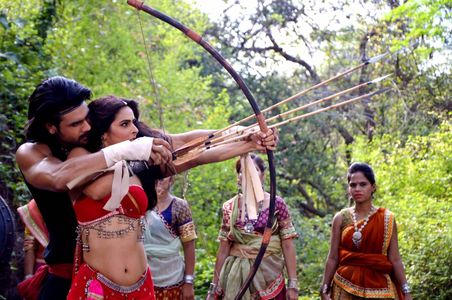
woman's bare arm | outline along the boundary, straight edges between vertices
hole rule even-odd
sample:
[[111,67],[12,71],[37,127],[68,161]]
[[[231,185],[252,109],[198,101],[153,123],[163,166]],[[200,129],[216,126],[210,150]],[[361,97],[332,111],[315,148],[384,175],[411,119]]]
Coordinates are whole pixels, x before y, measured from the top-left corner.
[[[195,240],[191,240],[191,241],[184,242],[182,243],[184,252],[185,270],[185,275],[194,275],[195,263]],[[185,283],[182,288],[183,300],[190,300],[194,299],[194,288],[193,284]]]
[[[405,275],[404,266],[399,252],[398,243],[398,238],[397,225],[394,219],[393,232],[388,250],[388,257],[389,261],[393,264],[394,275],[397,282],[395,284],[401,285],[407,283],[407,280]],[[405,300],[410,300],[412,299],[410,294],[405,294]]]
[[212,292],[212,290],[213,286],[210,287],[208,293],[206,297],[207,300],[216,299],[214,295],[214,293],[219,284],[219,279],[220,273],[226,259],[229,255],[231,246],[231,242],[226,240],[220,240],[220,245],[217,253],[214,271],[213,279],[211,285],[213,284],[215,287]]
[[224,240],[220,240],[220,245],[217,253],[215,265],[214,270],[213,283],[218,285],[219,281],[219,276],[222,268],[226,259],[229,255],[231,246],[231,242],[229,241]]

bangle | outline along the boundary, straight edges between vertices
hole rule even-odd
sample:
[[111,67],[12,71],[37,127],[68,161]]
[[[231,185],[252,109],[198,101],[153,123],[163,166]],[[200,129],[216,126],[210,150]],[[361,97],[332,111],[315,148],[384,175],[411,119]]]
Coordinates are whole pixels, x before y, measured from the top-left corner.
[[320,289],[320,293],[323,294],[328,294],[330,290],[330,286],[329,285],[325,283],[326,284],[321,285]]
[[409,294],[411,291],[411,289],[408,283],[407,282],[401,285],[401,290],[403,294]]
[[212,282],[211,282],[208,290],[208,294],[215,294],[216,289],[217,285],[218,284],[216,284]]
[[192,275],[185,275],[184,278],[184,283],[193,285],[194,284],[194,280],[196,278]]
[[287,285],[287,289],[294,289],[298,291],[298,280],[295,278],[289,278],[288,281]]

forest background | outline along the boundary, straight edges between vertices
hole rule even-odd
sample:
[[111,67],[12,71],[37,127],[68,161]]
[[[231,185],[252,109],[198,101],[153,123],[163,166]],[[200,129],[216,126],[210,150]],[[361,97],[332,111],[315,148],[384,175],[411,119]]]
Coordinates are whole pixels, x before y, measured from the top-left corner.
[[[399,228],[399,245],[414,299],[452,299],[452,272],[451,137],[451,2],[447,0],[385,1],[338,0],[334,1],[224,1],[226,10],[213,21],[192,2],[163,0],[146,2],[200,33],[230,61],[243,77],[263,108],[358,64],[363,60],[390,51],[385,59],[279,108],[279,112],[310,102],[335,92],[386,74],[392,74],[391,79],[381,84],[392,89],[370,100],[347,106],[280,128],[280,141],[276,155],[278,192],[289,205],[299,237],[296,241],[300,299],[316,299],[328,250],[331,219],[335,212],[348,205],[345,173],[350,162],[361,161],[371,164],[376,172],[378,188],[375,200],[376,205],[390,208],[395,214]],[[173,133],[199,128],[221,128],[252,113],[249,105],[227,73],[201,48],[172,27],[144,14],[139,15],[123,1],[0,0],[0,193],[15,214],[17,207],[31,199],[14,159],[15,150],[24,140],[23,129],[27,119],[27,99],[36,85],[48,76],[63,75],[75,79],[93,90],[94,98],[111,93],[140,101],[143,120],[152,126]],[[178,177],[174,193],[187,199],[191,205],[198,231],[195,294],[203,298],[211,280],[217,245],[216,239],[221,219],[221,204],[237,192],[233,160],[223,163],[200,167]],[[22,275],[22,228],[16,215],[15,247],[10,261],[1,264],[0,297],[6,298]],[[362,88],[343,99],[366,93],[368,89]],[[150,83],[153,79],[156,84],[157,93]],[[150,64],[153,76],[149,75]]]

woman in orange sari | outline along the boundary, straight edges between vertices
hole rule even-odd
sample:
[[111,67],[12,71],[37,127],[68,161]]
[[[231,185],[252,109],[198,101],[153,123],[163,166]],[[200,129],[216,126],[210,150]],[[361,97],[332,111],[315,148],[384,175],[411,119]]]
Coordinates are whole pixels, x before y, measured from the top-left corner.
[[363,163],[355,163],[350,166],[347,176],[349,197],[354,201],[355,205],[344,209],[335,215],[333,219],[330,249],[324,272],[320,293],[322,300],[387,299],[400,299],[411,300],[410,289],[405,276],[403,264],[399,252],[398,245],[397,228],[394,216],[388,209],[375,207],[372,202],[374,193],[376,189],[375,176],[371,167]]

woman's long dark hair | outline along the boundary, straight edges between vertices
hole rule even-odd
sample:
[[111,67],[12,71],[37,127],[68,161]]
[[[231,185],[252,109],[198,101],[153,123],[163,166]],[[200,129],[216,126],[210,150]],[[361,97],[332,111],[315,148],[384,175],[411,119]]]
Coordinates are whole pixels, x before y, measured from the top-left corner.
[[138,105],[136,101],[117,97],[115,96],[104,96],[93,101],[88,105],[89,111],[88,118],[91,126],[91,130],[89,135],[88,148],[91,152],[99,151],[102,147],[102,137],[109,129],[119,111],[126,106],[130,108],[133,112],[135,120],[139,117],[138,110]]
[[[127,106],[132,110],[135,118],[134,123],[138,130],[137,137],[141,137],[145,136],[165,139],[165,140],[169,142],[171,141],[170,137],[161,132],[162,131],[152,129],[139,120],[139,114],[138,103],[133,100],[118,97],[109,95],[95,100],[88,105],[89,109],[89,120],[92,128],[90,132],[88,145],[87,147],[89,151],[96,152],[102,148],[102,135],[108,131],[116,116],[120,109]],[[155,189],[155,179],[163,177],[162,176],[159,166],[152,166],[147,170],[136,174],[139,178],[146,193],[148,200],[148,209],[154,208],[157,202],[157,197]]]
[[145,136],[165,139],[165,140],[169,142],[170,138],[159,130],[152,129],[138,119],[140,115],[137,102],[133,100],[118,97],[109,95],[95,100],[88,105],[89,109],[89,120],[92,127],[89,138],[89,150],[93,152],[100,150],[102,147],[102,135],[107,132],[114,120],[119,110],[126,106],[132,110],[135,118],[134,123],[138,130],[137,137],[141,137]]
[[[143,172],[138,173],[137,175],[139,178],[147,195],[148,199],[148,210],[152,210],[156,206],[157,202],[157,196],[155,188],[156,179],[160,179],[164,177],[161,170],[159,164],[154,166],[150,166],[150,169]],[[141,137],[145,136],[164,139],[171,144],[171,138],[167,135],[162,132],[162,131],[151,128],[141,121],[137,121],[135,124],[138,129],[137,137]]]

